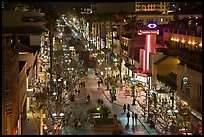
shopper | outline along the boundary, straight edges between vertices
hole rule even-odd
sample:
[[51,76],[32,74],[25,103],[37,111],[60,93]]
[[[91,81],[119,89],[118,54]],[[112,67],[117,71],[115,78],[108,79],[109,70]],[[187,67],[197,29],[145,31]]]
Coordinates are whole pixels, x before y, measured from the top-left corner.
[[100,83],[102,82],[98,81],[97,80],[98,88],[100,88]]
[[123,113],[127,112],[126,111],[126,104],[124,104],[123,107],[124,112]]
[[137,113],[135,113],[135,125],[137,125],[137,121],[138,117]]
[[133,111],[132,114],[132,118],[133,124],[134,126],[134,117],[135,115]]
[[127,115],[127,120],[128,120],[127,124],[129,124],[129,122],[130,114],[128,110]]
[[130,104],[127,105],[128,113],[130,110]]

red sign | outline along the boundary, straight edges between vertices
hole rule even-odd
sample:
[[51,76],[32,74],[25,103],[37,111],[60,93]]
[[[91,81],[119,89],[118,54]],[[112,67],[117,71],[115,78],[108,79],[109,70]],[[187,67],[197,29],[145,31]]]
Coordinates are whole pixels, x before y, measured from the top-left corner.
[[198,132],[201,136],[202,132],[202,125],[200,121],[198,124],[198,128],[197,126],[198,130]]

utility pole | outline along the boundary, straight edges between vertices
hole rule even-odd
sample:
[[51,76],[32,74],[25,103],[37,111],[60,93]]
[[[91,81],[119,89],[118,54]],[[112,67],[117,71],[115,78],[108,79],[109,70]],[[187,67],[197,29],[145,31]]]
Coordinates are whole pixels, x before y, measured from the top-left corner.
[[40,112],[40,135],[43,135],[43,112],[41,107]]

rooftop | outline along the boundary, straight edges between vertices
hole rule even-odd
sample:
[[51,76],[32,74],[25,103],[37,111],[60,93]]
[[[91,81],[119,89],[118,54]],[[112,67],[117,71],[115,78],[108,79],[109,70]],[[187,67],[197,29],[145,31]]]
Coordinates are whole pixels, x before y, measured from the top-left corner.
[[42,47],[38,46],[28,46],[20,43],[19,46],[19,52],[27,52],[34,53]]
[[45,31],[42,27],[38,26],[21,26],[15,27],[17,26],[13,26],[11,27],[2,27],[2,31],[3,35],[5,33],[16,33],[17,32],[19,34],[40,34]]

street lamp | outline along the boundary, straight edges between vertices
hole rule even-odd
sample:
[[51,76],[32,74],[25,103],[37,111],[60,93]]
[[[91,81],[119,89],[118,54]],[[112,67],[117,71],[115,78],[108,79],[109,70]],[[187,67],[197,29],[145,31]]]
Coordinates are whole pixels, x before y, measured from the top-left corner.
[[147,110],[148,108],[148,113],[147,122],[150,122],[150,99],[152,94],[154,94],[154,91],[149,89],[147,89],[148,91],[146,96],[147,98],[148,103],[147,101],[147,108],[148,106]]
[[174,95],[175,91],[171,89],[170,90],[170,94],[172,91],[172,96],[170,98],[172,101],[172,111],[174,108]]
[[[149,118],[150,104],[150,100],[149,100],[151,96],[152,93],[154,93],[151,89],[151,74],[148,73],[147,76],[147,81],[148,87],[146,95],[147,101],[147,103],[148,107],[147,105],[148,109],[148,115],[147,122],[149,122]],[[156,100],[156,95],[155,98]]]
[[109,82],[108,81],[109,77],[108,72],[109,74],[109,70],[111,70],[111,67],[105,67],[106,72],[107,76],[106,80],[107,82],[106,81],[107,85],[107,91],[109,88]]
[[167,112],[168,116],[172,119],[172,123],[171,128],[172,134],[175,134],[176,132],[176,127],[174,119],[177,119],[177,115],[179,111],[176,109],[175,110],[173,109],[171,110],[167,110]]
[[109,70],[111,70],[111,67],[105,67],[105,69],[108,75]]

